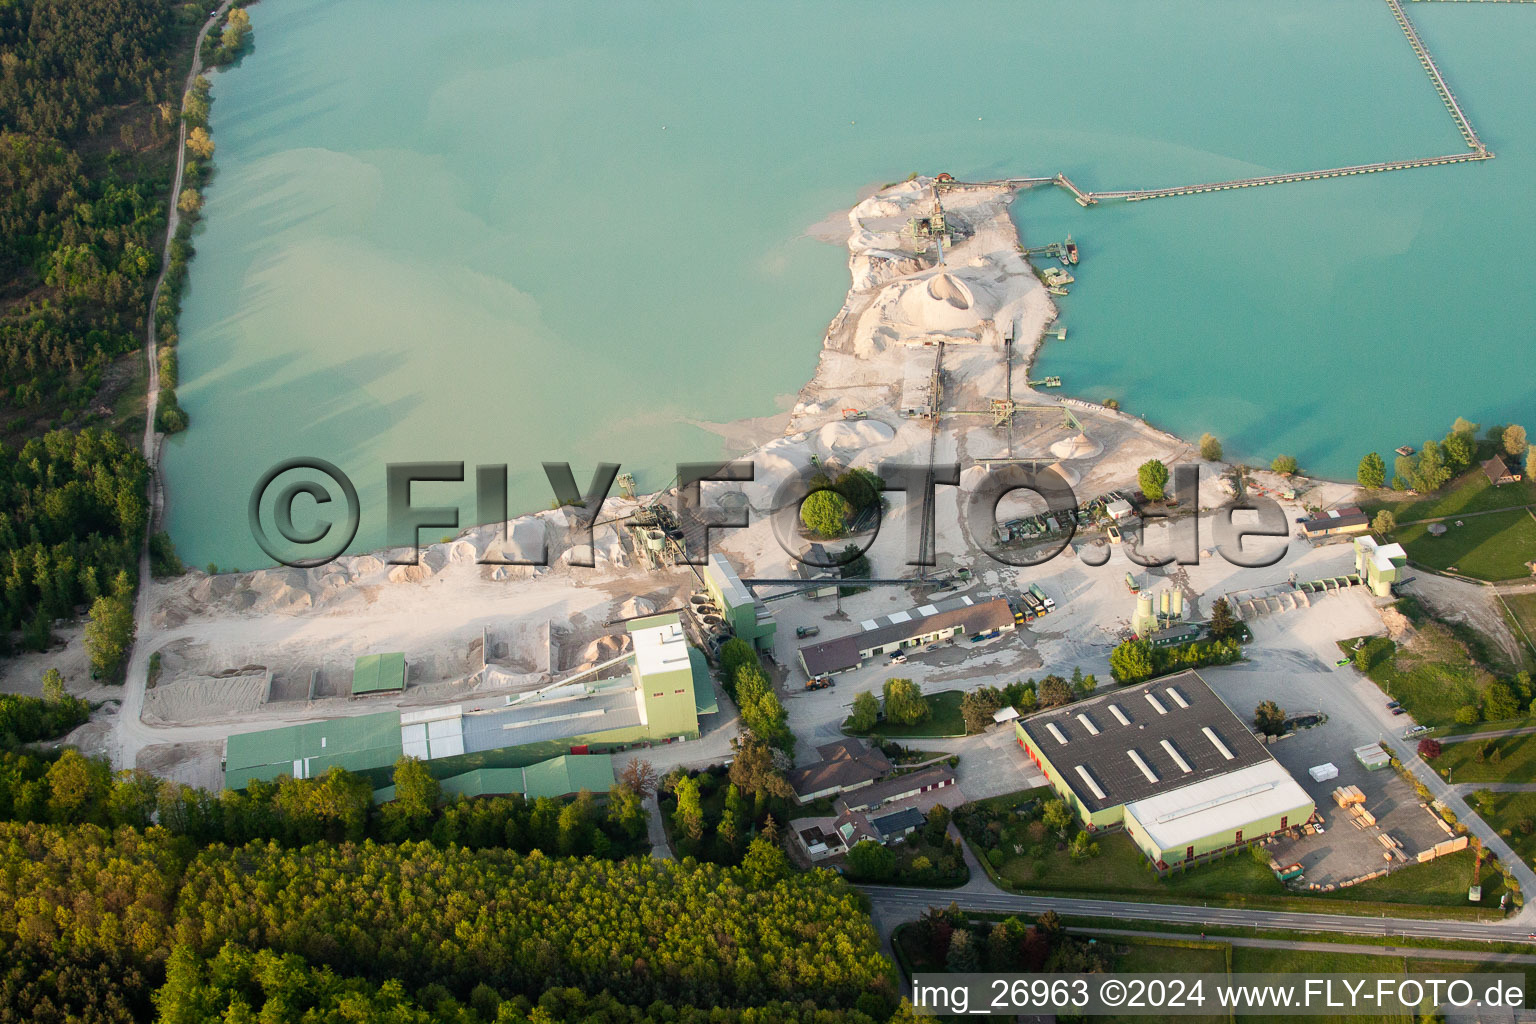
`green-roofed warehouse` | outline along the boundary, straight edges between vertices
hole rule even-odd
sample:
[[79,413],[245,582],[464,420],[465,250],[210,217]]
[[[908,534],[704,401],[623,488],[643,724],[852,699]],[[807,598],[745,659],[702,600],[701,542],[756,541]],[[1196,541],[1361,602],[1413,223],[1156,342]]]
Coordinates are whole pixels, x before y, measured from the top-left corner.
[[[479,769],[441,780],[443,795],[475,797],[497,795],[522,794],[529,800],[545,797],[558,798],[586,791],[600,794],[611,790],[616,783],[610,755],[563,755],[559,757],[520,768],[489,768]],[[375,803],[384,803],[395,799],[394,786],[388,786],[374,792]]]
[[[225,785],[240,790],[254,779],[273,780],[281,776],[312,778],[334,765],[367,776],[376,787],[390,784],[396,760],[407,755],[423,760],[435,777],[446,780],[482,769],[520,769],[572,755],[607,754],[633,745],[697,738],[699,715],[718,710],[707,662],[687,642],[677,615],[660,615],[628,624],[635,646],[628,677],[558,684],[511,698],[510,703],[483,709],[456,705],[356,716],[231,736],[226,749]],[[573,785],[558,792],[609,789],[613,781],[596,778],[581,761],[578,768],[542,768],[535,776],[537,796],[566,784],[558,772],[572,772]]]
[[353,697],[403,691],[405,687],[406,663],[402,652],[368,655],[355,660],[351,693]]
[[595,793],[611,790],[616,781],[612,769],[612,760],[610,756],[576,755],[565,755],[524,768],[524,792],[529,799],[544,797],[560,797],[586,790]]
[[256,732],[231,735],[228,739],[225,760],[225,784],[227,788],[242,789],[252,779],[274,779],[284,774],[300,779],[318,776],[334,765],[350,771],[367,774],[381,767],[392,767],[403,753],[399,712],[382,712]]

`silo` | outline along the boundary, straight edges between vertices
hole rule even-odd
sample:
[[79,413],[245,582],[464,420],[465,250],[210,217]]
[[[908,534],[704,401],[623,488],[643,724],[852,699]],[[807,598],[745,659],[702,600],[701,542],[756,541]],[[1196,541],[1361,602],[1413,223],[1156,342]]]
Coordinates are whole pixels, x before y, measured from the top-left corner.
[[1131,625],[1132,630],[1138,637],[1145,637],[1156,629],[1156,619],[1154,613],[1151,593],[1143,592],[1137,595],[1136,604],[1136,610]]
[[1182,590],[1174,590],[1172,593],[1172,617],[1177,621],[1183,621],[1183,597]]
[[1170,596],[1169,591],[1164,590],[1159,593],[1159,612],[1163,617],[1167,617],[1170,611]]

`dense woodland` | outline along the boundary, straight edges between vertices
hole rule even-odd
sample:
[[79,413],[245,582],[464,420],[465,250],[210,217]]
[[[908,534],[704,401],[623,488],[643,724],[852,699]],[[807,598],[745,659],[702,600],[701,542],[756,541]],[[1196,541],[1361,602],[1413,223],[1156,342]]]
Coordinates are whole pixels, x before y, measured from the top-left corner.
[[10,0],[0,4],[0,221],[0,381],[6,409],[4,432],[12,436],[97,415],[92,408],[115,359],[140,347],[165,219],[181,96],[181,77],[190,58],[190,41],[209,9],[208,3],[174,4],[159,0]]
[[[100,678],[116,679],[131,643],[135,554],[147,521],[145,462],[115,431],[132,438],[142,424],[140,357],[168,214],[167,206],[190,46],[213,0],[0,0],[0,575],[0,653],[48,648],[52,621],[90,614],[93,669]],[[243,16],[230,34],[211,33],[209,57],[232,59],[250,27]],[[206,119],[206,97],[192,111]],[[172,389],[175,371],[173,351],[168,357]],[[161,552],[162,569],[176,565]],[[178,418],[172,391],[170,419]]]
[[139,544],[146,524],[147,467],[142,455],[115,435],[89,428],[78,433],[60,429],[31,441],[14,453],[0,445],[0,612],[0,654],[10,648],[13,634],[19,630],[21,646],[42,651],[50,644],[50,622],[89,610],[100,634],[98,671],[109,676],[117,671],[131,634],[130,606]]
[[[858,895],[828,872],[793,873],[782,851],[758,839],[739,869],[635,858],[619,862],[418,843],[321,843],[295,848],[264,842],[202,849],[165,829],[0,823],[0,940],[9,966],[0,980],[0,1020],[206,1021],[238,1002],[272,1021],[328,1020],[472,1021],[577,1020],[866,1021],[887,1019],[894,1008],[890,977]],[[551,1003],[551,1016],[530,1015],[530,1001]]]
[[[335,768],[318,779],[255,783],[244,792],[207,793],[66,751],[55,753],[0,751],[0,941],[8,965],[0,974],[0,1022],[237,1020],[306,1021],[560,1022],[569,1020],[863,1023],[887,1019],[894,1007],[889,977],[859,895],[827,872],[795,873],[773,841],[743,842],[739,868],[651,859],[641,795],[622,782],[604,799],[444,798],[421,763],[402,758],[395,772],[396,800],[376,807],[368,781]],[[0,704],[0,719],[18,738],[65,726],[77,703],[65,698]]]

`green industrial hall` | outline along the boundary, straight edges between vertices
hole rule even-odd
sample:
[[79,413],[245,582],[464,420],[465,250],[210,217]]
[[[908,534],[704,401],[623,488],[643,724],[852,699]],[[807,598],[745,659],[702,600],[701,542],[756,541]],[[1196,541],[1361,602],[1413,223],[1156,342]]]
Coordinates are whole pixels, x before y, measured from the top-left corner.
[[[554,784],[564,764],[534,772],[532,767],[569,755],[605,754],[636,745],[697,738],[699,715],[718,711],[713,682],[702,653],[688,644],[678,616],[668,614],[631,621],[627,627],[633,643],[628,675],[611,679],[558,682],[540,690],[507,696],[504,704],[483,709],[460,704],[346,717],[229,736],[225,757],[225,786],[240,790],[253,780],[317,777],[333,765],[367,777],[379,788],[391,783],[395,761],[406,755],[418,758],[440,779],[454,778],[482,770],[527,768],[542,787]],[[465,779],[463,785],[510,784],[511,775]],[[569,768],[585,780],[593,778],[584,767]]]

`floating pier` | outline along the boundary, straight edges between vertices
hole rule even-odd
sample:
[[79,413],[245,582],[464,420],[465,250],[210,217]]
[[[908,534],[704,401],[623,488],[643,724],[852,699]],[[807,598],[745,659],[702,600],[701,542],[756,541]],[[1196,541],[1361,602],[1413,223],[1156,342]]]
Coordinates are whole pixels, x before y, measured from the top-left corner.
[[1399,161],[1392,161],[1346,167],[1256,177],[1170,188],[1092,193],[1095,199],[1119,199],[1133,201],[1314,180],[1405,169],[1479,161],[1493,158],[1493,153],[1484,151]]
[[1055,175],[1054,183],[1070,192],[1081,206],[1087,207],[1096,203],[1097,199],[1093,194],[1085,192],[1079,188],[1064,174]]
[[[1343,177],[1355,175],[1474,162],[1495,157],[1482,141],[1430,52],[1403,9],[1403,0],[1385,0],[1403,33],[1469,148],[1469,153],[1389,161],[1309,171],[1277,174],[1167,188],[1108,191],[1085,191],[1064,174],[1045,177],[1012,178],[980,183],[945,182],[946,185],[1001,185],[1016,188],[1053,185],[1066,189],[1081,206],[1088,207],[1104,200],[1134,201]],[[1415,2],[1536,3],[1536,0],[1409,0]],[[1050,248],[1024,250],[1026,255],[1044,254],[1059,255]]]
[[1459,103],[1447,84],[1437,65],[1401,6],[1400,0],[1386,0],[1399,25],[1422,64],[1460,131],[1470,148],[1481,153],[1485,148]]

